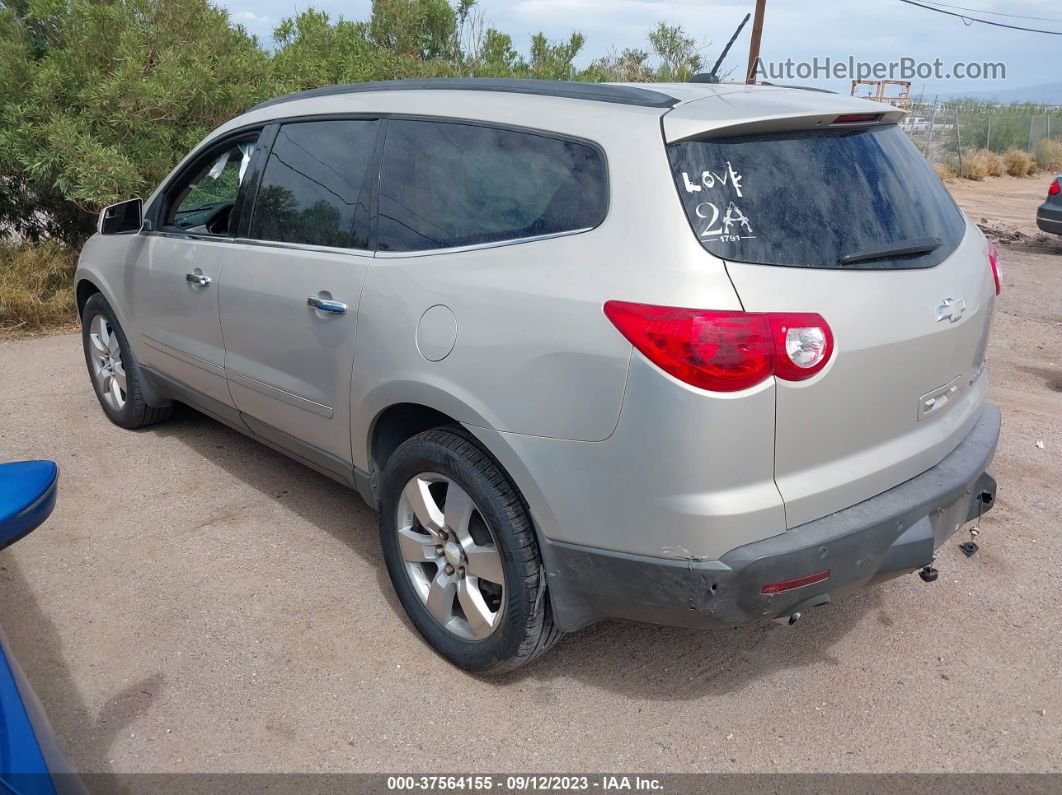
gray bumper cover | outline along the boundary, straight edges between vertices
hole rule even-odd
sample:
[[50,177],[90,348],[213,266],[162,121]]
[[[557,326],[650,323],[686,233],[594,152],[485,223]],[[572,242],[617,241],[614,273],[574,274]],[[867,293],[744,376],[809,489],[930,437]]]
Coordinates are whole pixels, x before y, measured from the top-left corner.
[[[992,508],[997,484],[988,470],[999,437],[1000,415],[996,406],[986,405],[971,432],[945,459],[922,474],[861,503],[767,539],[736,548],[717,560],[675,560],[635,556],[543,540],[542,548],[555,620],[568,632],[607,616],[675,626],[720,627],[739,625],[790,614],[877,581],[922,568],[932,562],[934,550],[963,524]],[[761,586],[829,569],[829,580],[774,594],[762,594]]]

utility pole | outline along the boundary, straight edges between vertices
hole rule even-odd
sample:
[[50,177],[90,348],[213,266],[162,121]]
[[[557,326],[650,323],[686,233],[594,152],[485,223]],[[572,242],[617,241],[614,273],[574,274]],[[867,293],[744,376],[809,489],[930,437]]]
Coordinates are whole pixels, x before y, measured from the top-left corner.
[[766,0],[756,0],[755,13],[751,36],[749,58],[746,79],[746,84],[751,84],[755,83],[756,67],[760,52],[760,45],[763,26]]

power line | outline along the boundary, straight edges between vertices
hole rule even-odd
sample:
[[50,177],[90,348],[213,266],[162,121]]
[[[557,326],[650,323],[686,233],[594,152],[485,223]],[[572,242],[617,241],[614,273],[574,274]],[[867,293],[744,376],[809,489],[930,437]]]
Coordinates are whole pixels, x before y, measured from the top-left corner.
[[1062,31],[1053,31],[1013,25],[978,18],[946,10],[942,8],[936,7],[911,0],[900,0],[901,2],[961,19],[967,24],[974,22],[1002,28],[1010,29],[1028,32],[1033,32],[1051,35],[1062,36]]
[[924,0],[931,5],[967,11],[1003,17],[1019,19],[1025,19],[1041,21],[1062,22],[1062,18],[1050,18],[1034,16],[1014,14],[1002,12],[972,8],[938,2],[934,0]]

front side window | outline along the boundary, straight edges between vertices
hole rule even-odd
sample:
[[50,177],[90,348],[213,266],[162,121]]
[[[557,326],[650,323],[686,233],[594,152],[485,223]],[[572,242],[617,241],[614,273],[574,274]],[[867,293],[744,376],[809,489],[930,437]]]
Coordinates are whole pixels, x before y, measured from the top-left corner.
[[327,120],[285,124],[279,130],[266,163],[254,206],[249,236],[253,239],[356,249],[368,249],[369,209],[366,173],[373,157],[379,122],[374,120]]
[[607,181],[605,161],[597,149],[589,145],[533,133],[460,123],[394,119],[388,124],[382,165],[378,229],[380,249],[400,252],[447,248],[526,238],[592,228],[602,222],[607,206]]
[[193,167],[188,177],[180,180],[166,210],[163,226],[200,234],[212,234],[225,235],[232,233],[233,210],[240,187],[247,175],[248,168],[258,135],[251,139],[235,143],[222,151],[215,152]]

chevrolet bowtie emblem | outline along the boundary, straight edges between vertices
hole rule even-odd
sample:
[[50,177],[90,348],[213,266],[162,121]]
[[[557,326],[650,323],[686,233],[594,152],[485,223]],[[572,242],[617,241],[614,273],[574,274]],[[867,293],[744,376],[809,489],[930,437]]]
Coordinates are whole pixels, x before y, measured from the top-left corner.
[[964,313],[966,308],[965,300],[961,298],[946,297],[936,310],[936,317],[938,322],[947,319],[953,323],[958,321]]

